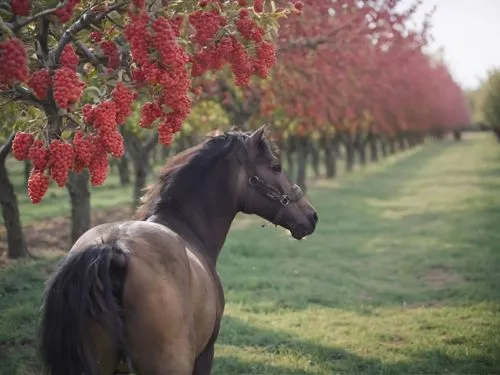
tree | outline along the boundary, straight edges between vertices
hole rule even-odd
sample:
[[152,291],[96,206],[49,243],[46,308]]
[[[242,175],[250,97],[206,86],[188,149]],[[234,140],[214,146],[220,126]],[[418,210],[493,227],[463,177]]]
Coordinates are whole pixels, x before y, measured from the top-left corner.
[[480,102],[479,104],[481,113],[485,123],[489,125],[493,130],[499,142],[500,142],[500,69],[493,69],[488,74],[487,80],[482,86],[480,90],[481,91]]
[[[219,0],[152,2],[137,0],[129,2],[110,2],[68,0],[60,5],[14,1],[10,4],[10,15],[2,20],[0,58],[3,69],[0,77],[1,95],[38,106],[47,117],[25,133],[19,133],[14,142],[25,145],[27,150],[33,145],[43,151],[43,160],[37,159],[30,179],[29,194],[34,203],[39,202],[47,190],[49,179],[53,179],[60,186],[66,185],[70,171],[79,172],[88,167],[92,185],[101,185],[106,178],[108,165],[107,156],[122,157],[124,150],[122,137],[118,129],[130,115],[133,103],[139,98],[147,101],[142,105],[140,125],[144,128],[156,128],[161,144],[171,144],[173,134],[178,132],[191,110],[191,103],[196,94],[190,78],[218,71],[228,66],[237,85],[246,86],[253,74],[265,78],[275,61],[275,50],[270,38],[277,28],[278,20],[292,13],[293,4],[277,9],[261,0],[232,2]],[[30,158],[26,155],[19,155],[22,159]]]
[[0,204],[7,235],[7,254],[9,258],[21,258],[29,255],[26,241],[21,224],[20,215],[16,193],[12,182],[10,181],[6,165],[6,160],[12,149],[12,145],[15,133],[13,132],[18,121],[26,120],[25,116],[21,116],[25,113],[11,103],[0,103],[2,107],[2,117],[0,125],[0,139],[2,139],[0,150]]
[[279,9],[263,4],[262,0],[233,2],[216,0],[186,1],[115,1],[67,0],[62,3],[13,0],[4,6],[0,26],[0,94],[10,100],[21,101],[39,108],[45,116],[14,137],[14,148],[23,151],[14,154],[17,160],[30,160],[33,166],[28,183],[28,195],[34,204],[40,202],[53,179],[60,187],[67,186],[72,202],[72,240],[78,238],[90,225],[90,197],[87,174],[93,186],[104,184],[108,171],[108,157],[121,158],[124,154],[123,138],[119,130],[129,116],[135,101],[142,99],[140,127],[155,128],[160,142],[169,145],[191,110],[191,103],[196,94],[191,79],[209,72],[216,72],[228,66],[237,85],[245,86],[254,74],[264,78],[275,61],[275,49],[271,39],[280,19],[292,13],[293,4]]

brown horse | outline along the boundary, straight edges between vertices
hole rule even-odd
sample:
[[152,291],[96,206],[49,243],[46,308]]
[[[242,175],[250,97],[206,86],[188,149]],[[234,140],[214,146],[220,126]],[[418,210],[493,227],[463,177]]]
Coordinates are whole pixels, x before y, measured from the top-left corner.
[[216,261],[234,217],[239,211],[258,215],[289,230],[294,238],[299,239],[314,232],[318,216],[298,186],[292,184],[281,168],[264,133],[264,127],[251,134],[233,132],[217,136],[187,150],[175,157],[145,196],[145,203],[138,212],[140,220],[105,224],[93,227],[79,238],[48,283],[44,296],[40,334],[40,356],[46,373],[53,375],[110,375],[116,372],[122,360],[127,360],[129,371],[147,375],[207,375],[211,373],[214,349],[224,308],[223,292],[216,270]]

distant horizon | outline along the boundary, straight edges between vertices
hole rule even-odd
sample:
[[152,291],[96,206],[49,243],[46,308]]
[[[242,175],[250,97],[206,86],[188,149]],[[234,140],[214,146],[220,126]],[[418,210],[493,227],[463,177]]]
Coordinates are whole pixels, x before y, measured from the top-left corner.
[[[431,34],[435,40],[428,47],[435,54],[440,48],[444,49],[443,58],[456,82],[465,90],[473,90],[478,88],[487,75],[488,70],[495,68],[500,68],[500,43],[496,40],[500,35],[500,23],[498,19],[500,12],[500,0],[476,0],[472,2],[468,0],[424,0],[414,21],[421,23],[426,12],[436,6],[436,10],[431,19]],[[410,0],[402,0],[402,8],[406,8],[414,1]]]

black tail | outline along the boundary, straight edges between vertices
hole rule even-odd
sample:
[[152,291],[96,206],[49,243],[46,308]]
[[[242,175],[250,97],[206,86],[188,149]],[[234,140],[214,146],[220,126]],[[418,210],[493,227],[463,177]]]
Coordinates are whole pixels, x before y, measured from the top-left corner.
[[74,253],[67,256],[47,284],[43,301],[39,337],[39,354],[46,373],[53,375],[91,375],[98,374],[95,355],[87,338],[87,325],[89,318],[95,320],[108,330],[109,335],[115,341],[119,351],[124,349],[124,336],[121,303],[121,296],[128,263],[128,254],[114,244],[101,244],[92,246],[84,251]]

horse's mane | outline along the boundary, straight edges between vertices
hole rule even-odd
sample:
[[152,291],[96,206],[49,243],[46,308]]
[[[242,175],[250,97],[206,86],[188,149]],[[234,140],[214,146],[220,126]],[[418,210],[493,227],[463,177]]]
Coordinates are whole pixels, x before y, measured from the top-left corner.
[[210,173],[216,161],[222,157],[226,156],[233,150],[237,143],[245,139],[250,135],[240,131],[226,133],[208,138],[198,144],[187,149],[174,156],[160,172],[156,183],[146,189],[146,193],[142,198],[143,203],[136,211],[136,219],[141,220],[145,220],[159,209],[180,203],[188,192],[193,188],[199,186]]

